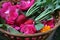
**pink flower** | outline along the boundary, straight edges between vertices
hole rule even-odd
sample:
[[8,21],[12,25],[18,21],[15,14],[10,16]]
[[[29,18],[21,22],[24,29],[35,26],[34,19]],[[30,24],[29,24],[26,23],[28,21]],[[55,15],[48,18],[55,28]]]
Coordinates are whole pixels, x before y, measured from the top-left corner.
[[2,4],[2,9],[4,13],[12,4],[10,2],[6,2]]
[[26,20],[26,16],[23,14],[21,14],[17,17],[16,22],[15,24],[19,26],[25,22]]
[[2,8],[0,10],[1,10],[1,14],[0,14],[3,19],[4,17],[4,20],[7,14],[6,12],[5,14],[6,11],[9,12],[8,8],[12,5],[11,4],[10,2],[6,2],[2,4]]
[[16,7],[15,6],[11,6],[13,5],[9,2],[7,2],[3,4],[1,10],[1,17],[6,20],[7,24],[14,24],[14,20],[16,19],[18,15],[18,11]]
[[33,5],[33,4],[35,0],[20,0],[20,5],[18,7],[22,10],[26,10]]
[[54,18],[50,19],[52,20],[47,21],[45,20],[41,22],[45,25],[51,26],[49,27],[53,28],[54,26],[55,21]]
[[33,19],[29,19],[27,20],[26,20],[24,24],[33,24],[34,22],[34,20]]
[[12,25],[14,24],[13,16],[12,18],[8,18],[8,20],[6,20],[6,23]]
[[16,26],[15,27],[16,30],[20,30],[20,27]]
[[25,34],[34,34],[36,31],[36,29],[34,25],[32,24],[21,24],[20,29],[21,32]]
[[[8,11],[9,9],[9,13],[6,17],[7,24],[14,24],[15,20],[16,19],[18,15],[18,11],[16,7],[14,6],[10,6],[12,7],[9,7]],[[9,15],[9,16],[8,17],[8,15]]]
[[18,10],[15,5],[14,7],[10,2],[6,2],[4,3],[3,4],[1,10],[1,17],[6,20],[6,23],[9,24],[14,24],[14,22],[18,15]]
[[16,30],[18,30],[16,31],[20,30],[20,27],[14,24],[15,25],[9,25],[12,27]]
[[15,25],[12,25],[13,28],[18,31],[19,29],[20,31],[20,27]]

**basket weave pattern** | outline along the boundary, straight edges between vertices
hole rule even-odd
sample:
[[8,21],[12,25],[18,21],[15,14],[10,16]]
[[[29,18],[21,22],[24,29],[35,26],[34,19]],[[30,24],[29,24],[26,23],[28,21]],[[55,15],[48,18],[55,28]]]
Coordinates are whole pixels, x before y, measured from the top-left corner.
[[[15,40],[19,39],[24,40],[28,39],[31,40],[45,40],[56,28],[60,25],[59,22],[60,24],[59,18],[60,20],[60,13],[59,11],[59,16],[57,21],[56,22],[55,27],[47,32],[43,33],[30,34],[29,35],[17,34],[18,35],[11,34],[8,32],[0,28],[0,30],[3,34],[3,35],[8,37],[9,39],[10,40]],[[0,2],[0,8],[1,6],[1,5],[3,2],[10,1],[14,4],[15,3],[20,1],[18,0],[3,0],[1,1]]]

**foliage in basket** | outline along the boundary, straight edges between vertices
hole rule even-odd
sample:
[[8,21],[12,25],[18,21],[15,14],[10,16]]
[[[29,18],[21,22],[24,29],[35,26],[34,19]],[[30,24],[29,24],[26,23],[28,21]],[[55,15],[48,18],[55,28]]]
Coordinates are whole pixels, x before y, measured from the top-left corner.
[[5,2],[2,4],[2,8],[0,8],[0,28],[4,29],[4,30],[8,31],[13,34],[23,34],[21,33],[28,34],[33,34],[39,32],[45,32],[49,30],[54,27],[55,21],[55,19],[53,15],[52,15],[55,10],[60,9],[60,0],[35,0],[37,1],[33,0],[20,0],[20,2],[16,2],[18,3],[13,5],[11,2]]

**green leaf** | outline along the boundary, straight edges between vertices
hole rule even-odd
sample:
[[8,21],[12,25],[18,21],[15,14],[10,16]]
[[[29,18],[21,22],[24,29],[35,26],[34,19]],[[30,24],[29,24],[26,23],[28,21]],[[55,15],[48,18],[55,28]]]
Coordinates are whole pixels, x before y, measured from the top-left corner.
[[47,0],[37,0],[37,5],[35,6],[39,6],[47,2],[45,1]]
[[46,0],[46,2],[47,4],[52,3],[52,0]]
[[8,30],[10,33],[15,34],[19,34],[21,33],[16,30],[10,27],[9,26]]
[[4,26],[2,25],[4,24],[0,24],[0,27]]
[[60,9],[60,2],[58,1],[57,0],[55,7],[56,7],[55,10]]
[[8,31],[13,34],[22,34],[10,26],[6,24],[4,25],[6,26]]
[[34,14],[29,12],[33,11],[36,7],[35,5],[38,3],[34,3],[28,10],[26,13],[26,16],[30,16],[28,15]]
[[27,15],[25,16],[29,16],[33,14],[37,11],[39,7],[37,7],[33,10]]
[[4,24],[0,24],[0,28],[3,28],[1,29],[7,30],[7,28]]
[[41,2],[40,1],[42,0],[39,0],[33,4],[28,10],[26,13],[26,16],[29,16],[37,12],[37,10],[42,6],[39,6],[46,2],[46,0],[45,0]]
[[50,20],[48,19],[52,18],[52,16],[48,14],[49,15],[44,16],[46,17],[41,18],[40,22],[42,20]]
[[[36,17],[35,21],[36,21],[42,18],[48,14],[49,12],[50,14],[49,9],[51,8],[47,8],[46,10],[41,13],[38,17]],[[47,12],[48,12],[48,13],[47,14]]]
[[0,17],[0,24],[4,24],[5,22],[5,20]]
[[43,28],[45,26],[43,24],[39,23],[35,25],[36,30],[39,30]]
[[4,29],[4,30],[8,31],[13,34],[21,34],[21,33],[10,26],[6,24],[0,24],[0,28]]

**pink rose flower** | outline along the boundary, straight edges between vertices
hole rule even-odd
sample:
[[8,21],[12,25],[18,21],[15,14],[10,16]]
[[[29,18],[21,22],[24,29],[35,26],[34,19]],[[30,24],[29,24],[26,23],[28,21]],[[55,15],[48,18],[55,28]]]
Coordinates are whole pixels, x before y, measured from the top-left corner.
[[20,27],[15,25],[11,25],[14,29],[18,31],[19,29],[20,31]]
[[34,34],[36,32],[36,28],[35,27],[33,24],[21,24],[20,27],[20,31],[25,34]]
[[18,10],[15,5],[14,7],[10,2],[5,2],[7,3],[3,3],[1,10],[1,17],[6,20],[6,23],[9,24],[14,24],[14,22],[18,15]]
[[55,23],[54,19],[52,19],[48,21],[47,22],[46,24],[50,26],[52,29],[54,27],[54,23]]
[[18,7],[22,10],[26,10],[33,5],[33,4],[35,0],[20,0],[20,5],[16,7]]
[[25,22],[26,20],[26,16],[24,14],[20,14],[17,18],[15,24],[19,26]]
[[10,15],[6,17],[7,24],[14,24],[15,20],[18,16],[18,11],[16,7],[15,6],[11,6],[10,8],[9,6],[9,14],[7,15]]
[[20,27],[16,26],[15,27],[16,30],[20,30]]
[[6,2],[2,4],[2,9],[4,13],[12,4],[10,2]]
[[19,29],[20,31],[20,27],[16,25],[9,25],[12,27],[16,30],[18,31]]
[[27,20],[26,20],[24,24],[33,24],[34,22],[34,20],[33,19],[29,19]]
[[9,14],[5,13],[6,11],[9,12],[8,9],[11,5],[11,3],[10,2],[6,2],[2,4],[2,8],[0,10],[1,10],[1,14],[0,14],[2,18],[6,19],[5,18],[7,14],[8,15]]
[[55,24],[54,25],[55,21],[53,17],[52,19],[48,21],[44,20],[41,22],[45,25],[47,25],[51,27],[52,28],[53,28]]

